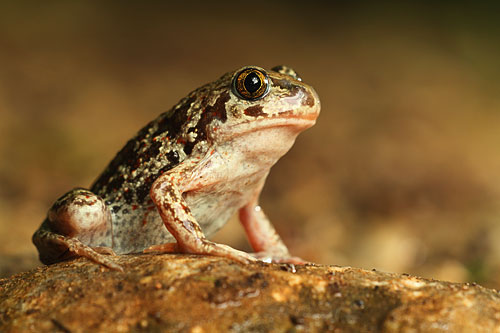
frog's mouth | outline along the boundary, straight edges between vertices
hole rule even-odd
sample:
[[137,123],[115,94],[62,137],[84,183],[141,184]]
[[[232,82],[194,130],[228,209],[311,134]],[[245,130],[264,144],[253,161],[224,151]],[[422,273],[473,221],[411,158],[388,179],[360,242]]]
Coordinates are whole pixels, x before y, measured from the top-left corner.
[[299,132],[311,127],[315,124],[316,120],[316,115],[306,114],[308,115],[299,116],[291,114],[287,115],[283,114],[278,115],[280,116],[259,120],[255,130],[272,128],[285,127],[296,130]]
[[309,113],[308,114],[298,115],[290,111],[284,112],[272,117],[264,117],[246,122],[241,123],[222,129],[217,133],[226,140],[250,133],[276,128],[283,128],[298,134],[302,131],[312,127],[315,123],[318,115]]

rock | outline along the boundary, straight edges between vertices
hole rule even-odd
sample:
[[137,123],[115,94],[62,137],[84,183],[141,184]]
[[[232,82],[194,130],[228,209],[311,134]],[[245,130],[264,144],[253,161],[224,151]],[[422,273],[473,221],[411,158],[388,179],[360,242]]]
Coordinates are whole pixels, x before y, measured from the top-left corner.
[[190,255],[151,255],[122,255],[115,260],[125,268],[125,272],[112,271],[82,258],[72,261],[39,268],[0,280],[0,332],[34,331],[39,332],[137,331],[196,332],[311,332],[318,331],[365,332],[500,332],[500,293],[477,285],[442,282],[414,277],[346,267],[312,265],[300,266],[258,263],[245,265],[221,258]]

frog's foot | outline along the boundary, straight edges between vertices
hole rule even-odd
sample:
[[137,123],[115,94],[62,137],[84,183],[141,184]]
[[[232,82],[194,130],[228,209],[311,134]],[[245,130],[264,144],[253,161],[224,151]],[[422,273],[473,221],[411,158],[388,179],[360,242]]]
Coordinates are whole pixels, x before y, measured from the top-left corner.
[[212,242],[204,238],[205,239],[199,239],[195,241],[191,241],[186,244],[179,243],[178,245],[182,252],[187,253],[207,255],[217,256],[224,257],[237,261],[241,263],[245,263],[255,262],[259,260],[251,255],[245,252],[237,250],[229,246],[222,244]]
[[100,247],[92,248],[82,243],[76,239],[69,239],[67,252],[69,256],[68,258],[71,258],[75,256],[85,257],[95,262],[111,269],[123,272],[123,268],[108,257],[110,255],[117,256],[112,249],[104,247]]
[[269,263],[285,263],[299,265],[303,265],[308,263],[309,262],[299,257],[293,256],[288,255],[290,254],[283,254],[268,252],[258,252],[256,253],[252,253],[251,255],[255,257],[257,259],[264,262]]
[[245,252],[237,250],[225,245],[212,242],[205,239],[195,243],[198,246],[187,245],[181,246],[177,243],[167,243],[158,245],[154,245],[144,250],[143,253],[184,253],[208,255],[226,257],[243,263],[247,263],[259,260],[259,259]]
[[78,257],[85,257],[97,263],[114,270],[123,271],[123,268],[106,256],[110,254],[115,255],[112,249],[105,247],[97,247],[93,248],[86,245],[77,239],[57,234],[47,230],[42,229],[37,231],[33,237],[33,241],[39,250],[41,262],[48,265]]

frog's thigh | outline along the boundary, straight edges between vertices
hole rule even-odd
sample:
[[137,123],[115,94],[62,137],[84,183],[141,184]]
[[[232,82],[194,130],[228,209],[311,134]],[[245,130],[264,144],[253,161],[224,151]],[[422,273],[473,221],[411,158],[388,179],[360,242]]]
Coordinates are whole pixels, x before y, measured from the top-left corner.
[[85,244],[94,247],[100,247],[111,246],[111,214],[103,199],[86,189],[74,189],[58,199],[50,209],[47,217],[49,229],[58,234],[78,239]]

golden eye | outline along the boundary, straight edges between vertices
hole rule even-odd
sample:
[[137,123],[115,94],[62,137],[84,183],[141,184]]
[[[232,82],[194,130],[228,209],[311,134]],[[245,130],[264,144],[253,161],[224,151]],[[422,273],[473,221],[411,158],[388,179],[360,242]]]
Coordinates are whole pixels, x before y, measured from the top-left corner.
[[234,77],[233,82],[233,89],[236,94],[240,97],[247,100],[256,100],[264,97],[269,91],[269,82],[267,74],[263,70],[255,68],[250,67],[242,70]]

